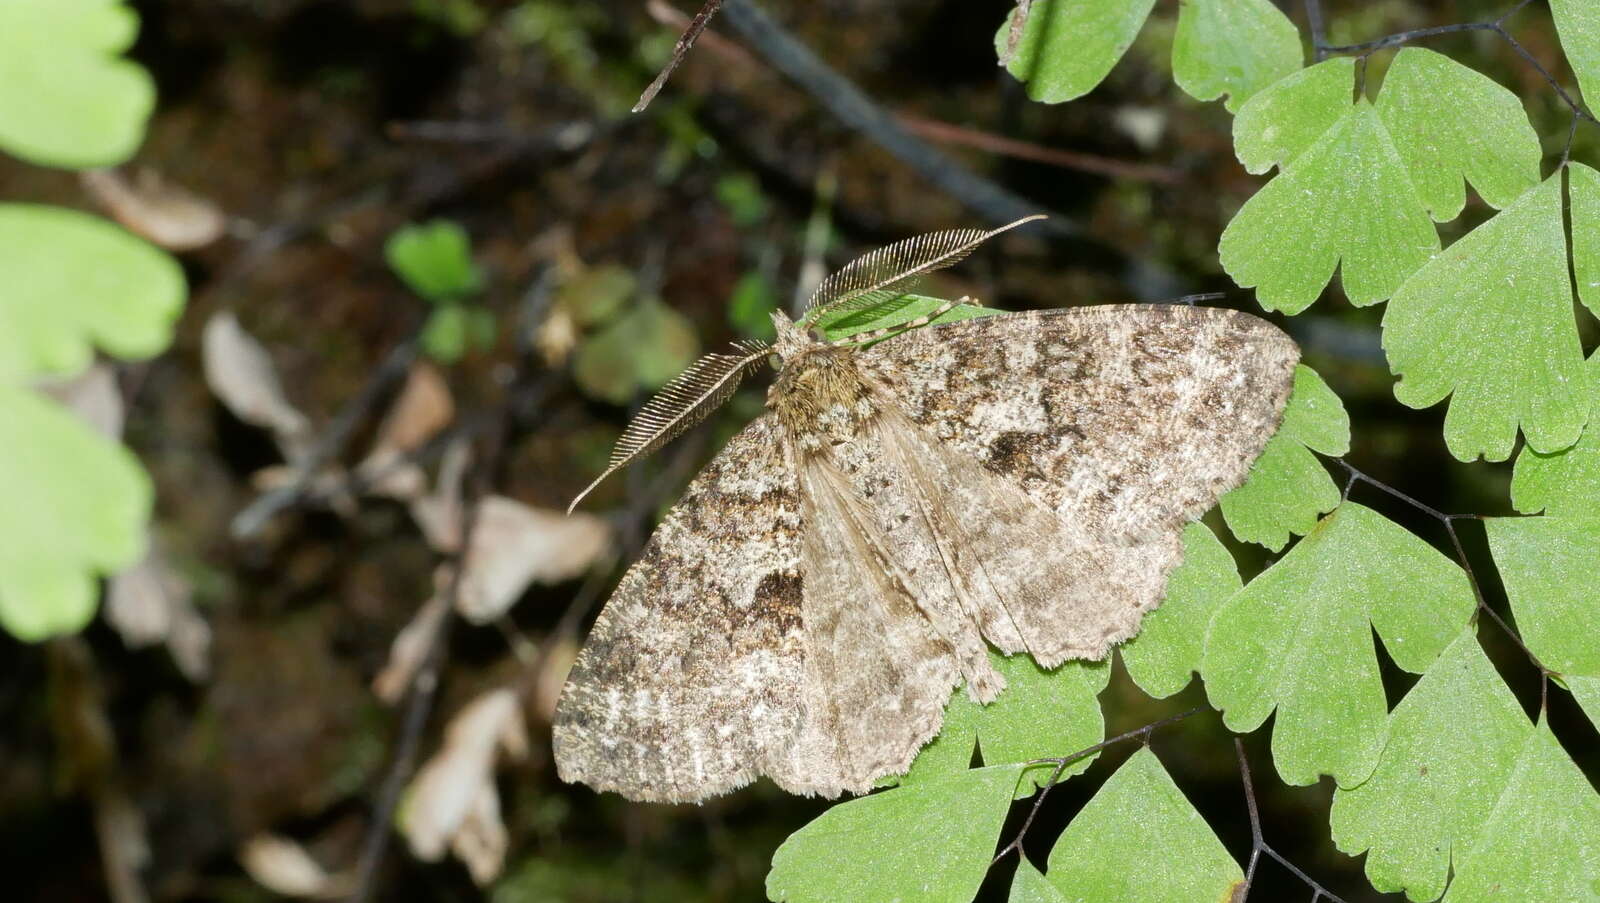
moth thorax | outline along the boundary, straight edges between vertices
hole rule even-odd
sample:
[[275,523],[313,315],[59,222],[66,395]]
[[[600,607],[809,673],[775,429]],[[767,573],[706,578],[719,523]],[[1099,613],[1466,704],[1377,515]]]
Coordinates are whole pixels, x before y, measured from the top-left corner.
[[848,441],[872,414],[869,392],[854,364],[853,350],[817,345],[795,355],[786,361],[769,392],[767,405],[803,449],[817,447],[824,441]]

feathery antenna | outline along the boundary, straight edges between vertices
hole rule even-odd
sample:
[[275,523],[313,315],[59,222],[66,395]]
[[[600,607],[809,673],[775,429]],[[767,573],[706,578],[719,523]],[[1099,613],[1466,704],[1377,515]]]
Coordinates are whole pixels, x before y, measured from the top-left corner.
[[928,233],[898,242],[861,256],[831,275],[820,284],[809,300],[803,322],[812,323],[822,314],[842,311],[859,310],[908,292],[921,277],[959,262],[988,239],[1032,221],[1044,219],[1044,215],[1038,213],[992,230],[960,229]]
[[618,441],[604,472],[575,497],[567,510],[569,515],[581,500],[610,475],[636,459],[656,450],[705,418],[731,396],[752,364],[770,354],[770,347],[759,341],[734,342],[735,354],[714,353],[703,356],[674,378],[646,404],[629,424]]

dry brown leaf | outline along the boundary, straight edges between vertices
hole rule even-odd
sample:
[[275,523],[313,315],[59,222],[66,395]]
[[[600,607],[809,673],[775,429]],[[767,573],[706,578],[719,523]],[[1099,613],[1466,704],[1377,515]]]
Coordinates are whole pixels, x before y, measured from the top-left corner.
[[372,682],[373,692],[384,702],[391,705],[398,703],[414,679],[438,634],[448,610],[447,599],[441,594],[436,594],[420,607],[414,617],[394,638],[387,663]]
[[413,499],[410,505],[411,514],[431,547],[442,554],[453,554],[459,550],[463,515],[462,482],[471,458],[471,445],[466,439],[459,439],[449,444],[443,454],[433,492]]
[[[576,577],[612,550],[612,534],[604,519],[581,513],[570,516],[551,510],[533,508],[503,496],[487,496],[477,505],[471,547],[465,556],[464,571],[456,596],[456,610],[474,624],[488,623],[503,614],[532,582],[553,583]],[[444,555],[460,552],[464,522],[462,479],[470,460],[470,445],[463,440],[453,443],[444,454],[434,491],[411,501],[410,512],[432,548]]]
[[325,899],[345,896],[352,889],[353,881],[350,875],[340,873],[330,874],[299,844],[285,836],[269,833],[259,833],[248,839],[238,850],[237,857],[242,867],[260,885],[282,896]]
[[545,723],[549,723],[553,717],[556,704],[579,650],[576,640],[570,636],[560,636],[547,641],[540,660],[534,686],[532,703],[534,714]]
[[412,365],[405,384],[380,426],[372,450],[357,468],[356,472],[371,493],[407,500],[420,497],[426,488],[426,475],[419,466],[406,460],[407,455],[423,445],[451,423],[455,415],[453,399],[447,384],[437,368],[422,360]]
[[1158,107],[1144,107],[1133,105],[1124,105],[1115,110],[1112,117],[1113,126],[1133,140],[1142,151],[1148,152],[1152,151],[1161,145],[1163,134],[1167,127],[1167,113]]
[[549,312],[535,334],[534,345],[545,365],[553,370],[563,368],[580,339],[577,323],[569,311],[561,307],[557,307]]
[[275,366],[268,351],[242,327],[231,311],[222,311],[212,316],[204,328],[202,338],[203,367],[207,383],[218,399],[242,421],[272,431],[287,460],[294,461],[301,457],[308,440],[309,420],[287,400]]
[[479,503],[456,600],[457,611],[471,623],[485,624],[505,613],[531,582],[555,583],[580,575],[611,549],[611,532],[606,522],[598,517],[581,513],[566,515],[556,511],[532,508],[510,498],[489,495]]
[[399,824],[415,856],[425,861],[438,861],[448,848],[461,858],[481,886],[499,875],[507,842],[494,781],[494,767],[501,752],[512,762],[527,757],[529,742],[520,704],[515,693],[503,687],[481,695],[466,706],[447,725],[441,749],[422,766],[408,789]]
[[81,181],[90,194],[119,222],[133,232],[165,248],[176,251],[192,250],[213,243],[224,233],[227,223],[222,212],[215,204],[181,187],[167,181],[153,170],[142,169],[132,184],[113,168],[81,172]]
[[203,681],[209,673],[209,656],[212,637],[210,627],[192,606],[192,586],[173,570],[159,552],[153,548],[142,561],[112,578],[107,589],[105,612],[107,621],[119,634],[129,648],[137,649],[164,642],[181,672],[193,682]]
[[124,403],[117,385],[113,368],[104,362],[98,362],[72,379],[40,381],[34,388],[72,410],[98,432],[110,438],[119,438],[122,434],[124,419]]
[[509,837],[502,820],[498,794],[491,781],[486,792],[479,793],[474,799],[472,806],[451,841],[451,851],[467,868],[475,883],[482,887],[491,883],[500,875],[509,843]]
[[278,464],[261,468],[251,473],[249,478],[251,487],[260,493],[264,494],[294,486],[300,487],[308,496],[316,499],[341,516],[354,517],[359,507],[351,488],[350,476],[336,464],[329,464],[308,479],[303,468],[293,464]]
[[146,903],[149,898],[140,874],[150,863],[151,854],[146,824],[142,814],[128,794],[115,784],[109,784],[91,793],[93,800],[94,823],[101,851],[101,859],[105,869],[108,894],[113,903]]

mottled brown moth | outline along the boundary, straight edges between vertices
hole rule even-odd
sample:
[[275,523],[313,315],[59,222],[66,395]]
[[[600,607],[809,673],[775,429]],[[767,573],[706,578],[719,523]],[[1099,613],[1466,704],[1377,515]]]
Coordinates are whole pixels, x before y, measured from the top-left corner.
[[1069,659],[1100,659],[1162,601],[1168,575],[1182,561],[1181,529],[1240,483],[1281,421],[1299,352],[1278,328],[1245,313],[1180,305],[1122,304],[1007,314],[827,341],[810,329],[823,315],[871,307],[906,292],[919,276],[956,262],[985,240],[1026,220],[993,231],[953,230],[909,239],[864,256],[823,281],[798,322],[776,313],[777,340],[703,358],[665,388],[625,431],[605,475],[663,444],[730,397],[742,375],[771,357],[778,371],[763,413],[727,444],[672,507],[600,614],[568,678],[554,718],[554,754],[561,777],[643,801],[700,801],[766,776],[793,793],[829,795],[866,792],[882,776],[902,773],[939,727],[951,688],[964,683],[974,701],[990,702],[1005,686],[986,651],[1027,652],[1046,669]]

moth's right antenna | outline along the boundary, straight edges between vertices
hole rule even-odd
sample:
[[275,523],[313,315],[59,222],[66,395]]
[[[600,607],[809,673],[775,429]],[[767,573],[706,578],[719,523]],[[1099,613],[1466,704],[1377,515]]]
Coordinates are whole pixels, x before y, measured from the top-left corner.
[[923,276],[961,261],[980,245],[995,236],[1030,222],[1047,218],[1040,213],[991,230],[959,229],[923,234],[884,247],[859,257],[825,279],[809,299],[803,321],[812,324],[821,314],[839,311],[859,310],[908,292]]
[[569,515],[581,500],[610,475],[636,459],[653,452],[708,416],[731,396],[750,367],[771,353],[769,346],[759,341],[743,341],[735,343],[736,354],[713,353],[703,356],[674,378],[639,411],[620,437],[604,472],[575,497],[567,510]]

